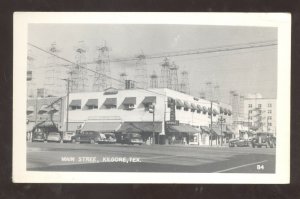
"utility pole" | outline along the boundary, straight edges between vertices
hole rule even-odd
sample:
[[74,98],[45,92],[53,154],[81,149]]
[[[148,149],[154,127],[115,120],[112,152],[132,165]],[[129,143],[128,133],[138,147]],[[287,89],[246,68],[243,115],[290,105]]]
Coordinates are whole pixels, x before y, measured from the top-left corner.
[[212,109],[213,103],[211,99],[210,103],[211,101],[211,113],[210,117],[211,123],[210,136],[210,144],[212,147],[212,138],[213,128],[212,130],[213,122],[213,118]]
[[65,108],[67,108],[66,123],[66,131],[68,131],[69,117],[69,96],[70,90],[69,89],[70,85],[70,81],[69,78],[67,79],[63,79],[61,80],[67,81],[67,107]]
[[[219,119],[221,127],[221,136],[223,136],[223,128],[222,130],[223,125],[223,121],[225,125],[226,120],[225,117],[224,119],[222,115],[220,119]],[[221,139],[221,147],[223,144],[223,137]]]
[[153,117],[152,126],[153,124],[152,129],[152,137],[153,135],[152,143],[154,146],[155,142],[155,123],[154,125],[155,117],[155,106],[156,105],[153,104],[149,105],[149,112],[153,114]]

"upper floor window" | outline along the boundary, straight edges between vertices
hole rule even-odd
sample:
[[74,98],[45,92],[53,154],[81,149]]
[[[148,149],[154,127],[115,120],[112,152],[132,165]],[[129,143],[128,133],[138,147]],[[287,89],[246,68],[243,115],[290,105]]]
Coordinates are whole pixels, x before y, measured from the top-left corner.
[[252,104],[248,104],[248,108],[252,108]]
[[258,104],[258,108],[261,108],[263,106],[260,104]]
[[272,112],[272,110],[268,110],[268,113],[271,114]]
[[272,107],[272,104],[270,103],[269,102],[268,107]]
[[249,110],[249,114],[253,113],[252,112],[252,110]]

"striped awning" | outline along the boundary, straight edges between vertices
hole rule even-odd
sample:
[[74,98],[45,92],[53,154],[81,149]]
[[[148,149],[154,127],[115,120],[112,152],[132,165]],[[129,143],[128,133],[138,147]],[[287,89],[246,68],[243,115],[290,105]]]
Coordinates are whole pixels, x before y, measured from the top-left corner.
[[186,108],[190,109],[191,107],[190,103],[186,101],[184,101],[184,108]]
[[213,109],[213,115],[216,115],[220,113],[214,108]]
[[98,99],[88,99],[88,100],[85,105],[86,106],[98,106]]
[[104,103],[105,106],[116,106],[117,104],[117,98],[106,98],[106,99]]
[[176,106],[179,107],[183,107],[184,106],[183,102],[179,99],[176,99]]
[[156,96],[147,96],[147,98],[146,96],[142,102],[144,104],[151,104],[156,103]]
[[191,103],[191,108],[195,110],[197,109],[197,106],[193,103]]
[[33,106],[29,106],[27,109],[27,115],[28,115],[34,112],[34,107]]
[[136,97],[126,97],[123,102],[122,104],[127,105],[135,105],[136,103]]
[[197,109],[198,111],[202,111],[203,110],[201,106],[199,105],[197,105]]
[[38,112],[38,114],[43,114],[49,111],[48,106],[46,105],[42,105]]
[[81,100],[72,100],[69,106],[77,106],[81,107]]
[[106,132],[114,132],[118,130],[120,128],[121,124],[120,122],[86,122],[83,127],[82,130],[83,131],[89,131]]
[[202,109],[203,113],[206,113],[208,111],[207,107],[203,106]]

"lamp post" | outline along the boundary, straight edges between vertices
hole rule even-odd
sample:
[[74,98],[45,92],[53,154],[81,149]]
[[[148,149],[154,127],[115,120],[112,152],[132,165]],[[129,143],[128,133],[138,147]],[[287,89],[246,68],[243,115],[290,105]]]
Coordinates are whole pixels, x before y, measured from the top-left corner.
[[224,119],[222,115],[219,119],[219,120],[221,127],[221,147],[223,144],[223,134],[222,130],[223,122],[225,123],[226,121],[225,117]]

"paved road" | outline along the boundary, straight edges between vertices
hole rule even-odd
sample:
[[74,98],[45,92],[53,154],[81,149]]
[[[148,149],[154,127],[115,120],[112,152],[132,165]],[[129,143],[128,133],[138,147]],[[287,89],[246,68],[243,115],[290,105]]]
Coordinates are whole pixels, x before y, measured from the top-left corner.
[[207,173],[215,172],[220,173],[275,173],[275,149],[265,148],[255,148],[241,147],[237,148],[219,147],[201,147],[179,146],[164,146],[160,145],[152,146],[145,145],[139,146],[123,145],[115,144],[111,145],[107,144],[70,144],[48,143],[27,143],[27,169],[33,171],[71,171],[126,172],[184,172]]

